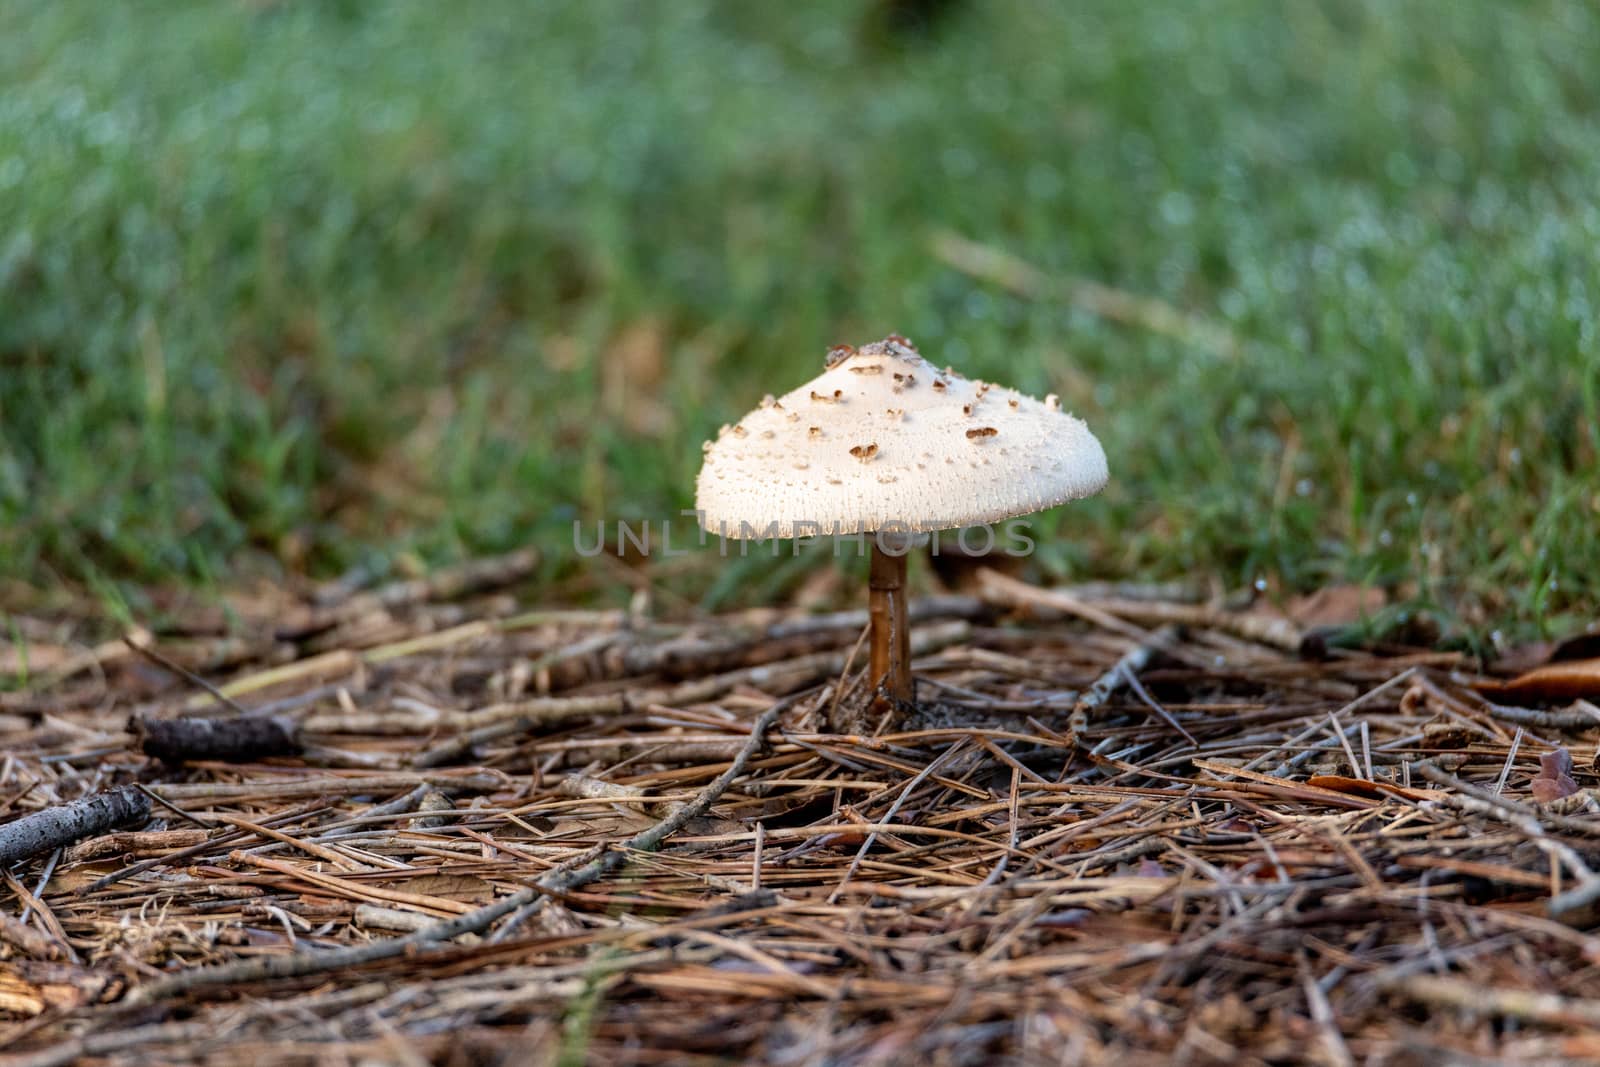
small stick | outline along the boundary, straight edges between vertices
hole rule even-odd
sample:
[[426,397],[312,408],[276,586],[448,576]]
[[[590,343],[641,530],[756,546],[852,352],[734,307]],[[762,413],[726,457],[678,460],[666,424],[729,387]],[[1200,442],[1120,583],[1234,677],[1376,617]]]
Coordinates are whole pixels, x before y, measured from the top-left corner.
[[1167,709],[1157,702],[1138,678],[1135,670],[1128,670],[1123,673],[1125,681],[1134,694],[1176,731],[1193,747],[1198,747],[1199,742]]
[[1335,712],[1329,712],[1329,721],[1333,729],[1333,737],[1342,747],[1350,767],[1352,776],[1359,778],[1362,773],[1362,767],[1357,761],[1353,750],[1350,744],[1348,735],[1352,730],[1343,727]]
[[[218,690],[233,703],[233,698],[292,681],[296,681],[315,675],[342,676],[357,670],[363,662],[360,656],[346,649],[338,649],[279,666],[270,667],[228,683]],[[193,711],[211,705],[215,700],[208,694],[196,694],[183,704],[184,711]]]
[[764,821],[757,821],[756,826],[756,835],[753,853],[751,883],[753,892],[759,892],[762,887],[762,868],[766,825]]
[[[1081,695],[1074,705],[1069,718],[1069,734],[1076,736],[1086,728],[1089,714],[1106,703],[1114,693],[1147,666],[1156,653],[1173,642],[1178,635],[1174,627],[1165,627],[1149,636],[1122,657]],[[1196,740],[1168,716],[1168,721],[1193,744]]]
[[444,771],[419,774],[400,772],[384,774],[295,778],[279,781],[202,782],[163,784],[152,786],[165,800],[189,800],[233,801],[247,797],[271,797],[280,799],[361,794],[391,794],[424,783],[443,790],[489,793],[505,785],[507,780],[503,775],[482,771],[462,774]]
[[1495,794],[1502,794],[1524,735],[1524,728],[1520,724],[1517,728],[1507,753],[1500,775],[1493,790]]
[[126,636],[122,639],[132,651],[182,678],[205,691],[218,701],[241,715],[247,714],[245,709],[221,690],[208,681],[145,644],[134,640],[132,636]]
[[1328,1062],[1343,1067],[1353,1067],[1355,1061],[1339,1029],[1335,1013],[1323,989],[1313,975],[1304,949],[1297,951],[1296,959],[1298,972],[1312,1019],[1321,1032],[1324,1048]]
[[1510,723],[1548,729],[1576,729],[1593,728],[1600,724],[1600,715],[1589,702],[1580,700],[1567,709],[1547,710],[1508,706],[1487,702],[1485,706],[1492,717]]
[[121,787],[60,806],[30,814],[0,827],[0,868],[41,853],[68,845],[80,839],[149,818],[150,799],[136,788]]
[[[64,847],[53,850],[50,856],[43,865],[38,879],[32,892],[35,899],[40,897],[48,883],[65,851]],[[20,921],[25,924],[29,920],[32,910],[31,905],[24,908],[20,916]]]

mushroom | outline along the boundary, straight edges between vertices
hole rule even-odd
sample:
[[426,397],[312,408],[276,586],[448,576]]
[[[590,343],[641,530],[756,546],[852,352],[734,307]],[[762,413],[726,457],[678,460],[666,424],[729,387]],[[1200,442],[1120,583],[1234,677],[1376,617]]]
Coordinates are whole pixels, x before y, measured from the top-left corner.
[[[707,448],[695,491],[701,526],[726,538],[873,534],[870,565],[870,681],[896,701],[912,700],[905,578],[910,535],[1000,521],[1098,493],[1109,478],[1103,449],[1084,423],[1051,404],[1018,394],[1005,406],[982,405],[983,424],[975,426],[972,414],[987,386],[953,373],[939,373],[904,338],[895,336],[855,349],[840,345],[829,351],[825,372],[774,402],[770,399],[738,421],[757,436],[722,435]],[[805,408],[808,418],[796,426],[781,414],[784,403]],[[934,381],[934,389],[904,388],[917,378]],[[892,419],[862,415],[894,409]]]

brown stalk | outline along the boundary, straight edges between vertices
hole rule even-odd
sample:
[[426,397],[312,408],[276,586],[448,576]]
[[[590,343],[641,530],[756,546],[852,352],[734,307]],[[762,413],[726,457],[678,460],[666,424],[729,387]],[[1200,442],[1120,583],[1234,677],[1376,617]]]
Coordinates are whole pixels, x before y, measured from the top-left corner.
[[907,555],[904,544],[886,546],[902,550],[897,552],[886,551],[880,540],[884,535],[880,534],[873,540],[870,559],[869,585],[870,647],[870,676],[874,686],[879,687],[891,698],[898,701],[911,701],[914,692],[910,669],[909,626],[906,589]]

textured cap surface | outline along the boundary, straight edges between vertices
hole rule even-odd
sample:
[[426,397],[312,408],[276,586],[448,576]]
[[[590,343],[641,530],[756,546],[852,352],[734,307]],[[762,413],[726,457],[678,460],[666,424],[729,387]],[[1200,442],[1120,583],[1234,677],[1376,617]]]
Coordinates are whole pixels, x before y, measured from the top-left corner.
[[705,446],[705,460],[697,481],[696,503],[704,529],[730,537],[790,537],[815,533],[938,530],[1003,520],[1099,492],[1108,476],[1104,452],[1083,421],[1060,411],[1053,395],[1043,401],[934,367],[899,337],[858,348],[840,347],[829,352],[827,369],[817,378],[776,400],[771,397]]

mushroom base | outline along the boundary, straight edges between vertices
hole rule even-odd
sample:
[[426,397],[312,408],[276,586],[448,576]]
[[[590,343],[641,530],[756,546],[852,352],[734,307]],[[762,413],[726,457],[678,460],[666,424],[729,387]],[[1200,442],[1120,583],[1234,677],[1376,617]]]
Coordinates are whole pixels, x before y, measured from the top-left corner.
[[910,668],[910,650],[906,582],[908,545],[890,545],[898,550],[898,554],[885,551],[874,537],[870,558],[869,586],[870,644],[870,674],[874,687],[882,687],[889,697],[899,701],[913,700],[913,685]]

